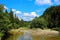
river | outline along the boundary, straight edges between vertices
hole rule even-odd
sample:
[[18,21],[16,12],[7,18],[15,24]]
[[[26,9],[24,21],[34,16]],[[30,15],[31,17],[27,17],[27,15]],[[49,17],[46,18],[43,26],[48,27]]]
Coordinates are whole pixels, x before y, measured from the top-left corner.
[[[28,29],[30,30],[24,30],[16,31],[16,33],[14,32],[12,36],[11,36],[6,40],[60,40],[59,32],[58,31],[50,30],[39,30],[41,29],[37,30],[32,30]],[[12,30],[11,32],[13,32]],[[15,31],[15,30],[14,29],[14,31]]]

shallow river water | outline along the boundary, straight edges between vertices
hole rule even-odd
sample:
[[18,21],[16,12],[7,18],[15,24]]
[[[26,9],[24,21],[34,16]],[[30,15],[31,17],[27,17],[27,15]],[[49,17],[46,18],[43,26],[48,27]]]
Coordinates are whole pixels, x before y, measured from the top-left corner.
[[[34,32],[33,36],[29,31],[26,31],[21,34],[15,34],[10,36],[7,40],[60,40],[60,36],[59,35],[55,35],[55,33],[50,35],[51,34],[45,35],[45,36],[41,34],[42,35],[37,35],[36,33],[38,32]],[[42,33],[44,34],[48,33],[46,32],[47,33]],[[33,32],[32,31],[32,33],[33,33]],[[40,33],[39,32],[39,34],[40,34]],[[35,34],[35,35],[34,36],[34,34]],[[48,37],[48,35],[49,35],[49,36]],[[52,35],[54,36],[51,36]]]

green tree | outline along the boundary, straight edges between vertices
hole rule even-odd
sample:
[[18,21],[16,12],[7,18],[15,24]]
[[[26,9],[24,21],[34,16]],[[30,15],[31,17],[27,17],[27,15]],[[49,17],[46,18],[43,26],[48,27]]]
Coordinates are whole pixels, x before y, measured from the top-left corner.
[[2,37],[6,34],[4,33],[8,33],[8,29],[9,19],[5,13],[7,13],[2,10],[4,10],[4,6],[0,4],[0,33],[4,34],[2,36]]
[[46,9],[43,15],[43,17],[47,20],[48,24],[48,28],[59,28],[60,26],[60,5],[58,6],[52,6]]
[[10,16],[9,15],[10,23],[10,27],[13,28],[14,28],[14,20],[13,11],[11,9],[9,14]]
[[15,28],[19,28],[20,26],[20,21],[18,17],[17,18],[16,13],[14,19],[14,24]]
[[4,5],[2,4],[0,4],[0,12],[3,12],[4,8]]
[[20,27],[24,27],[25,24],[23,19],[21,19],[20,23]]
[[43,18],[35,18],[31,23],[30,28],[41,28],[42,29],[47,27],[47,21]]

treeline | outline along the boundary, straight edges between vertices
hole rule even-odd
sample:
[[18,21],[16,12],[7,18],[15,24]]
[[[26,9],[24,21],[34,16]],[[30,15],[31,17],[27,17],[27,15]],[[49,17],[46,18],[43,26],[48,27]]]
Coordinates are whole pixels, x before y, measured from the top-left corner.
[[33,19],[30,25],[30,28],[43,28],[41,29],[47,28],[56,30],[60,31],[60,5],[56,6],[52,6],[48,8],[44,11],[43,15],[39,16],[41,17],[35,17],[37,18]]
[[[19,18],[16,16],[16,14],[13,13],[12,9],[8,12],[9,11],[4,9],[4,5],[0,4],[0,35],[1,37],[4,36],[6,38],[7,38],[9,33],[8,31],[12,29],[16,29],[21,27],[27,27],[28,25],[26,25],[30,23],[23,20],[23,19],[19,20]],[[4,40],[4,38],[1,39]],[[5,35],[5,36],[4,35]],[[5,36],[6,36],[6,37]]]

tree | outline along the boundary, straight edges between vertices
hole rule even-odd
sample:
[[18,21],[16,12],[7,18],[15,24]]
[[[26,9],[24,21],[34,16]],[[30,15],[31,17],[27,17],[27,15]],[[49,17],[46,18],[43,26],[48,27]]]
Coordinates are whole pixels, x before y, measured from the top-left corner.
[[47,27],[47,21],[43,18],[35,18],[31,23],[30,28],[41,28],[42,29]]
[[18,17],[17,18],[16,13],[14,19],[14,24],[15,28],[19,28],[20,26],[20,21]]
[[9,20],[10,18],[10,25],[11,23],[10,27],[13,28],[14,28],[14,20],[13,11],[11,9],[9,15],[10,15]]
[[0,4],[0,12],[3,12],[4,8],[4,5],[2,4]]
[[48,22],[48,28],[53,28],[60,27],[60,5],[58,6],[52,6],[46,9],[43,15],[43,16]]
[[4,34],[1,36],[4,36],[6,32],[7,33],[8,33],[8,29],[9,19],[5,13],[7,12],[3,12],[4,8],[4,6],[0,4],[0,33]]
[[0,36],[3,38],[0,40],[6,40],[6,38],[8,38],[10,34],[9,35],[9,30],[14,29],[25,26],[24,21],[23,20],[19,20],[19,18],[15,15],[14,15],[12,10],[11,9],[9,13],[8,10],[4,10],[4,7],[1,3],[0,5],[0,35],[2,33],[4,35]]
[[25,25],[24,20],[22,18],[20,22],[20,27],[24,27]]

